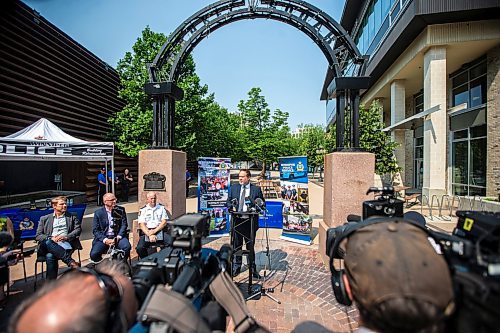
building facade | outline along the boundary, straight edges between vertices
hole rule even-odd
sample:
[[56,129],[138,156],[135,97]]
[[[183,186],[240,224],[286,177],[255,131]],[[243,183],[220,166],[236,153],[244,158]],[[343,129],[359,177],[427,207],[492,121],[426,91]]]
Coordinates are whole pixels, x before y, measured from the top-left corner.
[[[110,116],[123,108],[123,102],[118,99],[119,77],[115,70],[36,12],[18,0],[1,1],[0,9],[0,136],[4,136],[17,132],[43,117],[48,119],[70,135],[89,141],[109,141],[107,137],[110,127],[107,121]],[[97,190],[97,176],[104,162],[6,162],[0,160],[0,177],[3,187],[0,191],[11,195],[52,189],[56,189],[55,176],[62,174],[62,190],[86,192],[88,201],[95,201]],[[133,174],[137,175],[137,160],[128,158],[115,151],[115,169],[117,173],[128,167]],[[132,192],[137,192],[134,185]]]
[[[500,0],[347,0],[340,23],[350,34],[362,54],[368,57],[365,75],[370,76],[370,88],[362,92],[361,103],[368,106],[373,100],[379,100],[383,107],[383,120],[386,125],[385,129],[400,146],[395,153],[398,163],[403,169],[401,176],[404,185],[421,190],[429,199],[436,194],[440,199],[442,194],[473,196],[495,196],[500,189],[500,19]],[[328,112],[335,101],[327,100],[327,118]],[[324,94],[329,83],[325,81]]]

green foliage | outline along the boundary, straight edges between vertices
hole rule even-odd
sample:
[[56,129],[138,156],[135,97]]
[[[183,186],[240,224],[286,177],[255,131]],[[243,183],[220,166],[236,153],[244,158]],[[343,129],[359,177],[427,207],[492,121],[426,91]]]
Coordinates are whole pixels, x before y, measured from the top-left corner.
[[307,125],[301,125],[298,127],[303,129],[300,135],[297,140],[299,144],[299,154],[304,155],[308,157],[308,165],[315,168],[318,167],[323,166],[324,162],[324,158],[326,143],[326,138],[325,131],[323,126],[319,125],[305,124]]
[[[175,117],[175,146],[188,153],[188,159],[195,159],[200,156],[227,156],[231,157],[241,155],[240,143],[230,144],[239,126],[239,121],[225,109],[220,107],[215,101],[213,94],[208,94],[208,86],[200,84],[200,79],[196,74],[194,60],[189,55],[182,66],[177,85],[184,90],[184,100],[176,102]],[[117,68],[121,81],[119,96],[127,104],[122,110],[109,119],[112,129],[110,135],[114,140],[118,149],[127,156],[137,156],[139,151],[150,146],[152,141],[152,126],[153,120],[152,101],[144,92],[144,86],[149,79],[147,64],[152,62],[160,49],[167,39],[165,35],[154,32],[147,26],[133,46],[132,51],[125,54],[124,58],[119,61]],[[161,71],[165,72],[170,70],[169,63]]]
[[267,163],[276,161],[279,156],[285,155],[288,151],[291,141],[289,140],[288,113],[277,109],[272,114],[269,108],[264,96],[261,96],[261,88],[252,88],[248,93],[248,100],[240,100],[238,107],[241,119],[241,126],[239,131],[239,137],[243,139],[243,147],[246,157],[263,162],[263,173]]
[[401,171],[401,169],[397,164],[394,154],[394,150],[398,147],[398,143],[391,141],[390,134],[382,131],[384,125],[381,119],[381,116],[383,109],[378,100],[375,100],[367,110],[364,106],[360,106],[360,142],[361,148],[365,149],[366,151],[374,153],[376,157],[376,173],[380,175],[390,173],[395,173]]

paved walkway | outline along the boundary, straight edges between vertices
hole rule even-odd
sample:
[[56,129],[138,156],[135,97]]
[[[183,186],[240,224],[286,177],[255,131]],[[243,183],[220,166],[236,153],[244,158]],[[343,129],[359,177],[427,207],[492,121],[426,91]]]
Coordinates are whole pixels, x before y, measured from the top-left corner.
[[[339,305],[334,298],[330,283],[330,273],[320,259],[318,252],[318,228],[319,222],[322,218],[323,202],[323,190],[321,182],[309,181],[310,212],[313,218],[313,245],[307,246],[279,240],[281,229],[268,229],[267,237],[264,229],[259,230],[256,237],[256,264],[262,275],[267,274],[266,281],[260,283],[266,288],[274,288],[274,292],[269,294],[279,300],[281,304],[274,302],[270,297],[260,296],[247,301],[249,307],[257,320],[273,332],[288,332],[300,322],[306,320],[313,320],[336,332],[348,332],[357,329],[358,312],[354,307],[347,307]],[[14,282],[13,291],[4,310],[0,312],[0,332],[4,331],[9,317],[19,303],[33,293],[35,255],[26,258],[26,264],[28,283],[24,283],[22,265],[18,264],[11,269],[11,278]],[[94,212],[97,207],[89,205],[84,218],[84,228],[87,237],[83,237],[82,244],[84,249],[81,253],[82,265],[88,263],[91,240],[88,230]],[[245,297],[248,297],[248,275],[245,270],[235,280],[239,285]],[[208,238],[206,246],[217,249],[225,243],[229,243],[229,237],[222,237],[217,239]],[[137,216],[139,205],[136,201],[124,204],[128,213],[129,221]],[[197,212],[197,200],[194,196],[187,199],[187,212]],[[433,222],[438,228],[450,231],[455,222],[439,222],[436,218]],[[269,239],[269,257],[266,253],[267,239]],[[269,259],[271,263],[269,270]]]

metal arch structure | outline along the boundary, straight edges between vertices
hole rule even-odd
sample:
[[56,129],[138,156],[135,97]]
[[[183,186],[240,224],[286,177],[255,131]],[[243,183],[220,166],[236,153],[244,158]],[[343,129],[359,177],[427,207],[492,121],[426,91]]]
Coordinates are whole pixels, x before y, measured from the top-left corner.
[[[290,25],[306,34],[321,50],[328,62],[330,68],[336,77],[342,77],[347,71],[355,77],[361,77],[364,73],[364,64],[365,60],[348,34],[334,19],[316,7],[304,1],[296,0],[221,0],[207,6],[194,14],[180,25],[169,37],[149,67],[149,75],[150,83],[146,84],[146,92],[153,96],[154,117],[153,140],[153,148],[172,148],[174,143],[174,125],[175,101],[183,97],[182,91],[175,84],[179,78],[182,65],[193,49],[205,38],[218,29],[236,21],[251,19],[270,19]],[[345,100],[344,88],[337,84],[334,92],[341,92],[335,96]],[[359,89],[354,89],[355,95],[359,96]],[[346,103],[344,103],[337,106],[344,108]],[[337,148],[344,146],[337,142]],[[338,45],[334,50],[333,45]],[[337,124],[343,126],[343,122]],[[358,118],[353,116],[353,120]]]

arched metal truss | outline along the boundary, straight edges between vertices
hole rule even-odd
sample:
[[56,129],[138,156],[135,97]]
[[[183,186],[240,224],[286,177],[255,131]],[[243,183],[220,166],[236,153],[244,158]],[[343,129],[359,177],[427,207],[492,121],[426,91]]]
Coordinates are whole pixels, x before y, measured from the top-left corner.
[[183,91],[174,84],[179,78],[182,65],[190,53],[202,40],[221,27],[237,21],[249,19],[270,19],[290,25],[306,34],[320,49],[326,58],[334,76],[332,92],[337,101],[336,118],[340,121],[337,125],[337,150],[346,147],[344,140],[344,114],[346,110],[352,118],[351,127],[350,147],[359,147],[358,111],[359,99],[359,90],[367,86],[368,79],[363,77],[366,59],[362,57],[353,41],[344,29],[331,17],[316,7],[304,1],[296,0],[221,0],[207,6],[194,14],[180,25],[169,37],[154,60],[149,66],[149,82],[145,87],[145,92],[153,97],[153,148],[172,148],[174,144],[174,129],[175,101],[183,98]]
[[[339,24],[327,14],[316,7],[304,1],[294,0],[222,0],[203,8],[185,21],[172,33],[150,66],[150,82],[156,82],[163,81],[176,82],[180,74],[181,66],[189,54],[202,40],[221,27],[237,21],[249,19],[270,19],[288,24],[305,33],[320,49],[326,58],[330,67],[337,78],[347,71],[356,76],[362,75],[364,61],[351,38]],[[169,62],[173,63],[169,73],[161,69]],[[333,45],[337,42],[341,46],[333,50]]]

